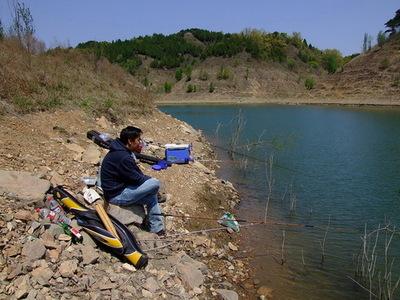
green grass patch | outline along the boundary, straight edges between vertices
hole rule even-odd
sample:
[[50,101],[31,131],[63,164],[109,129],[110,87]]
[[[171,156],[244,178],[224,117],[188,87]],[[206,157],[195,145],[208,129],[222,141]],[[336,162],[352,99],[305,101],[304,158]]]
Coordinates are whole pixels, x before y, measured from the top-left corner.
[[24,113],[32,111],[35,105],[35,104],[32,99],[27,97],[21,96],[17,96],[12,99],[12,100],[14,104],[17,108],[19,111]]
[[230,72],[229,69],[228,69],[223,66],[221,66],[220,69],[217,74],[217,79],[220,80],[225,80],[229,79],[231,75],[230,76]]
[[304,83],[307,90],[310,90],[314,88],[315,84],[315,79],[313,78],[306,78],[305,83]]

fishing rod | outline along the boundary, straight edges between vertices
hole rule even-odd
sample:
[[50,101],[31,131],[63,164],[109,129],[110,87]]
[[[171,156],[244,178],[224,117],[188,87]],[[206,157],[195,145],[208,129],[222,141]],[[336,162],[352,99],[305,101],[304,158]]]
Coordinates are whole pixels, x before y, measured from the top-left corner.
[[[323,231],[324,232],[326,231],[326,227],[321,226],[317,225],[298,223],[291,223],[276,221],[260,221],[241,219],[225,219],[226,221],[236,221],[239,223],[246,223],[248,224],[243,224],[239,226],[240,228],[258,225],[265,225],[282,226],[304,228],[311,228]],[[208,220],[213,221],[220,221],[224,219],[220,218],[215,218],[195,216],[186,215],[182,215],[163,213],[153,214],[158,216],[188,219]],[[330,226],[329,230],[338,233],[354,234],[358,234],[363,233],[364,230],[348,226],[346,227],[338,227]],[[279,218],[273,217],[268,217],[269,219],[273,219],[277,220]],[[397,229],[394,234],[399,235],[400,233]],[[384,228],[381,229],[384,230]]]
[[[302,227],[311,228],[315,225],[303,224],[289,223],[269,221],[251,221],[243,219],[231,219],[215,218],[201,217],[195,216],[181,215],[162,213],[153,214],[153,215],[160,216],[169,217],[194,219],[204,220],[219,221],[225,220],[226,221],[235,221],[239,223],[249,223],[245,226],[250,225],[280,225],[285,226]],[[241,225],[242,228],[245,225]]]

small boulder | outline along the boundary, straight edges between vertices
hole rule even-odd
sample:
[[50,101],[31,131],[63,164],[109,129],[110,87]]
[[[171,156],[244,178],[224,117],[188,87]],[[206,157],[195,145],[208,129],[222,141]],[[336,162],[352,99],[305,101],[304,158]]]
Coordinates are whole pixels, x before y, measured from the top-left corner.
[[15,198],[21,201],[21,206],[33,203],[40,203],[43,199],[45,194],[50,187],[50,182],[48,181],[32,175],[30,173],[21,171],[8,171],[0,170],[0,195],[2,194],[9,197]]
[[99,258],[99,254],[97,252],[95,248],[89,245],[86,245],[81,248],[83,261],[83,264],[86,265],[95,263],[98,259]]
[[127,207],[121,207],[116,205],[110,204],[109,203],[108,212],[108,213],[117,219],[122,223],[126,225],[134,223],[139,223],[140,225],[143,221],[145,217],[145,211],[143,205],[134,205]]
[[93,238],[85,231],[83,230],[79,233],[81,233],[83,239],[82,242],[83,245],[86,246],[88,245],[92,247],[97,247],[97,245]]
[[181,263],[177,265],[177,270],[179,274],[181,279],[186,287],[187,288],[191,290],[195,288],[199,288],[204,282],[204,276],[200,270],[198,268],[191,264],[183,264]]
[[73,276],[77,270],[78,266],[78,262],[76,259],[72,259],[72,260],[65,261],[61,263],[58,270],[61,276],[64,277],[70,278],[73,277]]
[[81,159],[82,161],[91,164],[95,164],[93,165],[99,164],[100,160],[100,156],[101,154],[96,145],[89,145],[89,146],[84,152],[82,155]]
[[39,267],[32,271],[32,278],[36,280],[39,284],[43,286],[47,286],[49,285],[49,281],[52,277],[54,273],[47,267]]
[[47,254],[49,259],[50,259],[51,262],[56,263],[58,260],[60,255],[60,251],[57,249],[51,249],[53,250],[48,250]]
[[238,247],[232,243],[230,241],[228,244],[229,249],[233,251],[238,251]]
[[14,285],[16,288],[15,294],[13,295],[17,298],[15,299],[20,299],[26,297],[28,294],[31,288],[29,279],[29,275],[25,275],[18,278],[14,281]]
[[217,289],[215,290],[219,297],[219,299],[226,300],[238,300],[239,298],[238,294],[234,291],[225,289]]
[[14,219],[25,221],[30,221],[34,219],[34,216],[32,212],[30,211],[24,210],[20,210],[16,212],[14,216],[16,218]]
[[62,185],[64,184],[64,179],[61,175],[54,171],[51,173],[51,177],[50,181],[53,186]]
[[149,291],[145,289],[142,289],[142,296],[145,298],[153,298],[153,293],[152,293]]
[[122,266],[123,269],[130,272],[136,272],[136,269],[133,265],[126,263],[125,262]]
[[159,285],[157,281],[152,277],[148,277],[150,278],[147,278],[145,284],[143,285],[143,289],[144,288],[152,293],[154,293],[159,289]]
[[10,245],[9,247],[3,250],[3,252],[4,256],[8,257],[12,257],[16,256],[21,253],[21,249],[20,245]]
[[28,241],[23,247],[22,251],[22,255],[29,261],[34,261],[40,259],[44,257],[46,252],[46,249],[43,243],[40,239],[36,239],[32,241]]
[[50,224],[48,229],[47,230],[52,236],[58,239],[58,237],[62,234],[64,234],[64,230],[60,225],[54,224]]
[[17,265],[11,266],[11,272],[7,275],[6,279],[9,280],[11,280],[20,275],[23,274],[22,268],[21,264],[15,264]]

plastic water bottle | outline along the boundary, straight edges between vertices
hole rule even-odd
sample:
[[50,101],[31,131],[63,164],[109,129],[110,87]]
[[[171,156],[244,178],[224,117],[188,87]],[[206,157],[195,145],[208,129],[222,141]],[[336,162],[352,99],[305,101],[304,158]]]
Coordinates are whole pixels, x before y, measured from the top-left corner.
[[63,209],[58,202],[54,199],[52,195],[47,195],[45,203],[46,207],[50,209],[52,211],[56,212],[58,214],[64,214],[64,210]]
[[59,213],[58,213],[47,208],[39,208],[35,210],[39,213],[39,216],[44,219],[48,219],[53,223],[64,223],[68,225],[71,225],[71,219],[70,219],[63,214]]

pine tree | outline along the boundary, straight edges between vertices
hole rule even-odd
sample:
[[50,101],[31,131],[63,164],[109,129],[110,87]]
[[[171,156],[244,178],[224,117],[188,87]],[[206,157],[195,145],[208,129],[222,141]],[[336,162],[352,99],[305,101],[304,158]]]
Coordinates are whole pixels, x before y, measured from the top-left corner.
[[400,27],[400,9],[399,9],[395,12],[395,16],[391,19],[385,23],[385,25],[388,29],[389,27],[389,29],[385,31],[390,33],[390,35],[391,35],[395,34]]

